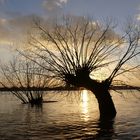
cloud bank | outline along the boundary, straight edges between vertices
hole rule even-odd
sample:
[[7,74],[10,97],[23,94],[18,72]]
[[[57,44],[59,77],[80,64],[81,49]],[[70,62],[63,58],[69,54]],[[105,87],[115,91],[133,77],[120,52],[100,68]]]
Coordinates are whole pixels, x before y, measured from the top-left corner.
[[23,16],[15,18],[10,19],[0,18],[0,45],[7,45],[20,41],[24,40],[24,39],[27,35],[28,31],[30,31],[33,27],[33,18],[36,16],[30,15],[28,16]]

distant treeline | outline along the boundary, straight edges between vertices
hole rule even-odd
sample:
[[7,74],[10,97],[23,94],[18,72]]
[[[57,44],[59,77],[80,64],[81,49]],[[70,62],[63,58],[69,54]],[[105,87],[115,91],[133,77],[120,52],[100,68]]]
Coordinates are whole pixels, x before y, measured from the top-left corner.
[[[77,91],[75,90],[79,90],[79,88],[71,87],[56,87],[52,88],[46,87],[27,87],[29,88],[25,87],[0,87],[0,91],[65,91],[72,90],[70,91],[74,90]],[[140,87],[134,86],[112,86],[111,89],[114,90],[140,90]],[[81,88],[80,88],[81,90],[83,89]]]
[[66,91],[71,90],[79,90],[79,88],[71,87],[55,87],[51,88],[47,87],[27,87],[29,88],[25,87],[0,87],[0,91],[63,91],[68,90]]

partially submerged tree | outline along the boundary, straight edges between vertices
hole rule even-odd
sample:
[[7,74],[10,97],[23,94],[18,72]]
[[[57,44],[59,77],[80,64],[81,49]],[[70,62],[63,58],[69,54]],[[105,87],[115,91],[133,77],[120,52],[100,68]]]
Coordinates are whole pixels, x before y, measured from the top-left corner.
[[18,56],[18,57],[14,59],[7,64],[5,65],[1,65],[1,70],[2,78],[0,83],[2,87],[3,87],[6,89],[10,89],[10,93],[11,92],[19,99],[24,103],[37,104],[37,105],[42,103],[43,101],[43,93],[46,91],[42,90],[42,88],[47,87],[50,83],[51,82],[50,78],[46,75],[43,73],[47,71],[42,68],[43,67],[38,67],[38,65],[27,59],[22,57],[23,56]]
[[[55,77],[61,81],[65,86],[72,87],[85,88],[93,92],[97,99],[99,104],[100,116],[101,119],[110,119],[116,117],[116,110],[109,91],[114,83],[120,81],[124,83],[124,78],[120,78],[124,75],[123,74],[131,72],[135,69],[139,67],[139,63],[133,62],[140,53],[140,48],[139,44],[140,36],[140,25],[130,24],[124,34],[117,34],[115,30],[116,25],[113,25],[111,21],[106,22],[106,24],[102,24],[83,17],[78,19],[74,18],[69,18],[65,17],[62,21],[58,21],[58,22],[49,27],[45,27],[35,21],[37,27],[41,36],[32,37],[30,44],[34,48],[31,53],[42,60],[44,65],[42,65],[31,56],[26,56],[40,66],[44,68],[51,73],[51,75]],[[102,74],[106,75],[103,77],[100,76]],[[98,74],[99,76],[95,76]]]

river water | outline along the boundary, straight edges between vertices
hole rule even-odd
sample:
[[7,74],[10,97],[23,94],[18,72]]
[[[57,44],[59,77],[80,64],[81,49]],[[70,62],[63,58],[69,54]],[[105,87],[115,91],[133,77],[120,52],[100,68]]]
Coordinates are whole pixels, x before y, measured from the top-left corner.
[[44,100],[58,101],[56,102],[44,103],[39,107],[36,106],[32,107],[29,105],[21,104],[19,100],[14,96],[8,93],[0,93],[0,140],[57,140],[74,139],[78,140],[83,139],[88,139],[111,140],[140,140],[140,97],[138,92],[132,92],[134,93],[123,91],[123,94],[116,93],[112,92],[112,96],[117,110],[117,116],[114,121],[104,122],[100,122],[99,119],[98,105],[96,100],[93,94],[88,92],[89,91],[84,90],[81,94],[77,93],[67,94],[62,92],[61,94],[53,93],[45,94]]

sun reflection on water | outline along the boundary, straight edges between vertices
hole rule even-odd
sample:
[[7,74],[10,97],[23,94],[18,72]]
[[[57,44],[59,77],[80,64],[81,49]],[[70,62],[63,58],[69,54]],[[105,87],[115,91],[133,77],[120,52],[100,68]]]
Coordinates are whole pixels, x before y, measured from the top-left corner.
[[88,103],[89,99],[88,92],[87,90],[83,90],[81,94],[82,101],[81,106],[82,118],[86,121],[90,120],[89,119],[89,101]]

